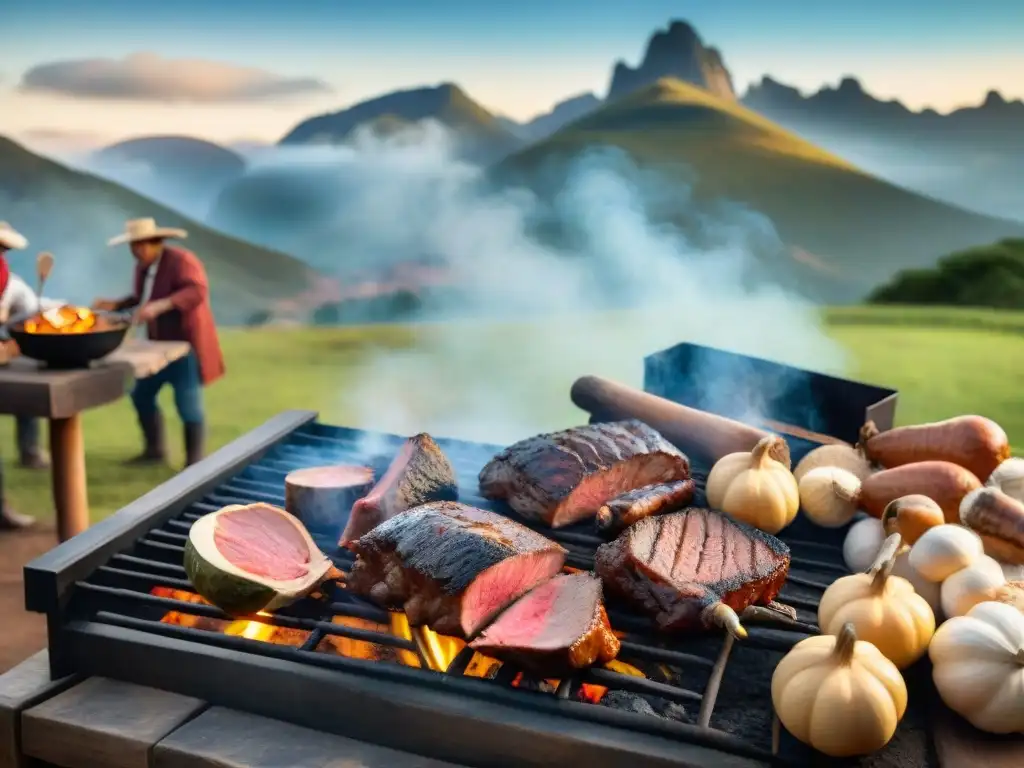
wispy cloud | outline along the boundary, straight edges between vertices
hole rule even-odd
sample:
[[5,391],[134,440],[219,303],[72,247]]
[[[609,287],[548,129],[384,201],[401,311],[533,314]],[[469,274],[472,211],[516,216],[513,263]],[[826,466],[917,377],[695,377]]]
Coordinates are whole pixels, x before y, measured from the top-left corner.
[[285,77],[264,70],[204,59],[174,59],[147,52],[139,52],[120,59],[99,58],[59,61],[40,64],[23,73],[19,86],[22,91],[53,93],[82,98],[133,100],[137,101],[186,102],[202,104],[267,101],[295,96],[331,92],[331,87],[321,80],[310,77]]

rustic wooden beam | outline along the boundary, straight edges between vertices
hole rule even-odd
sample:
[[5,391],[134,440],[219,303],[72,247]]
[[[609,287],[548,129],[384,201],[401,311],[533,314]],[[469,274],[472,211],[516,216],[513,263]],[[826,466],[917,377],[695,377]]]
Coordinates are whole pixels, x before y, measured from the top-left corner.
[[55,680],[51,679],[48,652],[43,650],[30,657],[19,665],[0,676],[0,768],[33,768],[33,762],[22,754],[21,716],[24,711],[65,690],[77,682],[78,678],[71,676]]
[[[153,768],[309,768],[449,768],[459,768],[453,764],[332,735],[221,707],[212,707],[176,730],[157,744],[153,751]],[[338,717],[344,717],[343,710],[339,708]]]
[[27,756],[70,768],[149,768],[153,748],[159,741],[200,712],[207,705],[199,699],[94,676],[23,712],[21,725],[23,753]]

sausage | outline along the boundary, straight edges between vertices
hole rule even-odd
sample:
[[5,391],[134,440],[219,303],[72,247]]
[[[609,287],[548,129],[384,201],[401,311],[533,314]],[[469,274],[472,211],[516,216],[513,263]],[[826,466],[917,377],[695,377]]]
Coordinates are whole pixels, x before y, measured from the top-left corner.
[[[571,389],[570,396],[574,404],[598,419],[611,420],[637,419],[652,427],[683,452],[710,464],[731,453],[751,451],[760,440],[771,435],[771,433],[731,419],[689,407],[598,376],[585,376],[576,380]],[[788,444],[782,439],[778,453],[771,456],[789,469],[791,465]]]
[[922,461],[947,461],[968,469],[983,483],[1002,461],[1010,457],[1010,445],[1005,431],[994,421],[978,415],[966,415],[938,422],[896,428],[880,433],[875,424],[869,420],[861,429],[860,444],[868,459],[888,469]]
[[858,506],[880,520],[888,504],[904,496],[922,494],[935,501],[943,511],[945,522],[960,524],[960,505],[965,496],[982,486],[980,480],[966,468],[946,461],[923,461],[880,471],[868,477],[862,482],[857,497]]

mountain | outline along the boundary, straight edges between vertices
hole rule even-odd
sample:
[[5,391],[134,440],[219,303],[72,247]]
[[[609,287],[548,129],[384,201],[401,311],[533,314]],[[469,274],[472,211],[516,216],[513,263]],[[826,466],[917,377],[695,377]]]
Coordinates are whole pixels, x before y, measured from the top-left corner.
[[1024,221],[1024,185],[1019,183],[1024,171],[1024,101],[1009,101],[996,92],[989,92],[980,104],[943,114],[930,109],[913,111],[898,100],[881,100],[868,93],[856,78],[844,77],[836,87],[825,87],[805,97],[799,90],[767,76],[749,88],[742,100],[745,105],[868,170],[894,182],[967,208]]
[[[326,280],[290,256],[227,237],[161,205],[109,181],[64,166],[34,154],[7,138],[0,137],[0,209],[6,219],[29,239],[32,250],[50,250],[58,258],[46,293],[80,303],[87,303],[98,296],[124,295],[131,286],[131,258],[125,248],[108,248],[106,241],[123,230],[126,219],[151,216],[163,225],[187,229],[189,237],[185,244],[203,259],[210,277],[212,302],[218,318],[227,323],[242,322],[257,311],[270,309],[280,302],[324,289]],[[28,255],[17,252],[11,255],[12,268],[25,275],[33,270]]]
[[666,219],[691,226],[693,211],[728,201],[745,204],[770,218],[786,249],[765,260],[771,272],[821,302],[854,302],[900,269],[930,266],[944,253],[1024,233],[1024,225],[979,215],[917,195],[862,172],[853,165],[803,139],[740,104],[678,80],[665,79],[611,103],[497,165],[496,177],[544,185],[542,192],[560,189],[565,180],[551,169],[560,165],[568,171],[568,161],[583,151],[602,145],[624,151],[639,165],[694,184],[693,203],[683,190],[659,198]]
[[525,123],[519,124],[509,121],[511,130],[525,139],[530,141],[542,139],[599,107],[603,102],[593,93],[587,92],[566,99],[558,103],[548,112],[537,116]]
[[452,130],[459,140],[462,155],[469,159],[486,162],[502,156],[521,146],[521,140],[506,128],[498,118],[472,99],[457,85],[446,83],[435,87],[425,87],[394,92],[359,103],[342,111],[309,118],[298,125],[281,140],[281,145],[332,144],[342,143],[349,139],[358,127],[376,123],[376,128],[382,126],[375,121],[383,120],[386,130],[402,123],[412,124],[422,120],[433,119]]
[[240,154],[210,142],[185,136],[147,136],[119,142],[92,153],[82,164],[84,169],[113,181],[195,218],[204,219],[216,194],[230,181],[244,172],[245,162]]
[[607,101],[612,101],[654,83],[661,78],[668,77],[699,86],[724,100],[734,100],[736,96],[731,76],[724,63],[721,53],[715,48],[706,46],[694,28],[685,21],[673,20],[667,28],[658,30],[650,37],[640,67],[633,69],[620,60],[614,66],[611,82],[607,96]]

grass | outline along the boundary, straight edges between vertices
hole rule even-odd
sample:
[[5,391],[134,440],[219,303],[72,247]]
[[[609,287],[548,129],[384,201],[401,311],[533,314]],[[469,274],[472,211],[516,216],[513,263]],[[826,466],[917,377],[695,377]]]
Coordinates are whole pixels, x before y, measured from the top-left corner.
[[781,238],[795,253],[792,262],[784,266],[825,304],[857,301],[900,269],[931,266],[943,254],[1024,233],[1024,225],[975,214],[914,193],[867,174],[752,111],[680,81],[666,80],[600,108],[497,165],[497,176],[529,181],[539,178],[556,191],[562,187],[562,176],[573,169],[566,161],[591,147],[604,145],[622,150],[641,166],[692,181],[696,199],[742,202],[770,219]]
[[[581,351],[574,341],[538,356],[538,334],[554,327],[525,324],[407,326],[385,325],[333,329],[229,330],[222,335],[230,374],[206,392],[211,449],[225,444],[284,409],[317,409],[326,422],[407,432],[426,428],[498,442],[521,433],[578,423],[582,417],[566,396],[570,383],[580,372],[595,372],[639,385],[641,357],[668,342],[647,340],[645,349],[617,344],[612,332],[630,333],[622,314],[607,316],[596,334],[614,349],[604,356],[600,345]],[[968,412],[982,413],[999,421],[1015,441],[1015,453],[1024,452],[1024,415],[1019,394],[1024,384],[1024,313],[886,307],[830,309],[825,315],[828,333],[851,353],[847,376],[900,390],[898,420],[902,423],[930,421]],[[127,469],[120,463],[140,449],[131,406],[124,400],[85,414],[89,491],[94,519],[102,518],[170,476],[173,470]],[[52,516],[48,473],[17,470],[8,459],[5,471],[9,497],[16,507],[44,519]],[[167,391],[162,400],[169,422],[175,466],[181,462],[181,440]],[[13,418],[0,419],[0,449],[9,460],[13,447]],[[558,334],[573,340],[575,331],[564,321],[557,321]]]

